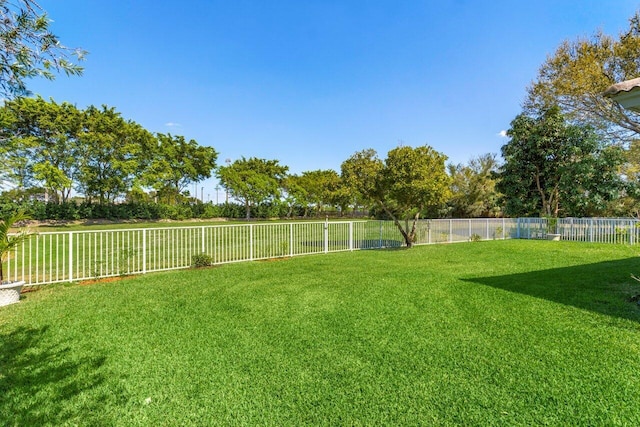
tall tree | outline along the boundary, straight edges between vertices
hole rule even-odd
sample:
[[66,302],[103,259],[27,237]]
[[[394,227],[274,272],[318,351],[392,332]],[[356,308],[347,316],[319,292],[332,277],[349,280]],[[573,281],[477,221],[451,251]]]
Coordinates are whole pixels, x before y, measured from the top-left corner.
[[449,195],[449,179],[445,169],[446,156],[427,146],[415,147],[402,146],[389,151],[384,162],[378,158],[375,150],[370,149],[358,152],[342,163],[341,170],[345,184],[376,204],[391,218],[403,237],[407,247],[412,247],[415,237],[417,220],[426,209],[443,204]]
[[468,164],[448,165],[449,174],[452,178],[451,185],[452,195],[448,202],[450,215],[454,217],[494,217],[500,215],[499,194],[496,189],[496,179],[495,175],[498,171],[498,163],[495,154],[485,154],[471,159]]
[[287,216],[288,218],[292,216],[294,208],[298,206],[303,208],[303,215],[305,218],[308,214],[309,204],[306,191],[301,184],[301,175],[287,175],[283,181],[282,187],[283,191],[283,200],[288,209]]
[[25,80],[33,77],[40,76],[49,79],[55,79],[55,72],[63,72],[68,75],[78,75],[82,74],[83,69],[72,61],[81,61],[84,57],[86,52],[80,49],[71,49],[63,46],[49,28],[50,20],[41,7],[33,0],[0,0],[0,95],[9,98],[28,94]]
[[100,203],[112,202],[118,197],[126,193],[131,187],[136,177],[141,176],[146,168],[155,149],[155,137],[135,122],[126,120],[113,108],[105,106],[98,108],[91,106],[85,112],[83,119],[83,130],[80,136],[80,142],[83,146],[82,155],[78,159],[80,167],[78,190],[90,199],[96,197]]
[[19,98],[6,102],[2,109],[7,119],[1,130],[4,142],[11,148],[6,151],[6,164],[17,166],[18,171],[27,169],[31,180],[41,183],[54,201],[65,201],[70,195],[78,169],[77,155],[80,150],[78,139],[82,126],[82,113],[74,106],[68,103],[58,104],[52,100],[48,102],[38,96],[37,98]]
[[624,162],[620,170],[620,174],[623,180],[625,188],[622,196],[611,202],[611,208],[608,214],[614,216],[632,216],[640,218],[640,139],[634,139],[629,144],[628,148],[624,153]]
[[623,160],[622,151],[618,146],[605,146],[590,127],[569,124],[556,106],[534,117],[523,114],[518,115],[512,122],[507,134],[510,139],[502,148],[502,154],[505,162],[501,169],[499,182],[497,187],[504,195],[506,213],[510,215],[576,216],[593,215],[605,209],[609,201],[616,197],[623,186],[617,172]]
[[199,182],[210,177],[215,168],[218,153],[211,147],[200,146],[194,139],[188,141],[182,136],[174,136],[160,133],[156,135],[157,145],[153,153],[153,158],[143,177],[142,182],[160,192],[175,195],[179,194],[192,183]]
[[637,137],[640,132],[640,115],[624,108],[602,94],[612,84],[640,76],[640,62],[637,58],[640,54],[640,11],[629,20],[629,27],[616,38],[597,31],[592,37],[564,41],[540,68],[537,78],[529,88],[525,108],[529,114],[535,115],[557,104],[570,120],[591,125],[594,129],[615,140],[626,140]]
[[384,163],[379,159],[375,150],[371,149],[366,149],[355,153],[341,165],[341,176],[344,187],[349,198],[356,211],[360,205],[368,209],[373,205],[377,204],[375,200],[380,197],[374,197],[376,194],[376,178],[381,172],[384,167]]
[[2,137],[0,137],[0,184],[3,186],[11,186],[16,187],[19,191],[24,192],[33,183],[33,153],[36,147],[36,142],[31,138],[26,138],[14,137],[6,131],[12,127],[13,119],[7,112],[6,109],[0,109],[0,125],[2,129]]
[[312,171],[306,171],[302,173],[297,183],[305,190],[306,202],[309,205],[315,206],[316,215],[320,215],[323,211],[326,205],[333,205],[336,200],[336,193],[340,187],[340,176],[335,170],[316,170]]
[[252,157],[248,159],[243,157],[229,165],[218,168],[217,176],[222,186],[229,191],[232,196],[241,201],[245,206],[246,218],[248,221],[251,217],[251,207],[261,203],[279,198],[281,195],[282,186],[288,170],[288,167],[279,164],[278,160],[269,160]]

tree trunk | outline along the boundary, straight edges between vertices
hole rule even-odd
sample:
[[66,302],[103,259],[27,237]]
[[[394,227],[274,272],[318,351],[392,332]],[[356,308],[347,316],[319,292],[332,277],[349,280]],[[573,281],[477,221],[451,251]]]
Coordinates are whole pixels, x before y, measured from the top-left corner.
[[422,211],[422,207],[414,216],[412,225],[411,230],[409,233],[409,237],[413,243],[414,241],[415,243],[415,239],[417,224],[417,222],[419,218],[420,212]]
[[394,223],[402,235],[405,241],[407,248],[411,248],[413,244],[412,238],[408,234],[407,232],[397,218],[389,210],[381,201],[377,201],[377,202],[387,214],[387,215],[391,217]]

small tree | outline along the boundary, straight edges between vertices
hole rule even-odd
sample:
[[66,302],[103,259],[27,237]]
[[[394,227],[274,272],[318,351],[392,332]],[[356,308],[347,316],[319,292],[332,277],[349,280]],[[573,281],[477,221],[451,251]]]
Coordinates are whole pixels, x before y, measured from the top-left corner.
[[446,157],[429,146],[413,147],[402,146],[389,151],[385,161],[380,160],[374,150],[370,149],[356,153],[342,164],[342,176],[345,183],[367,199],[375,203],[391,218],[403,237],[407,247],[411,247],[415,239],[417,220],[426,210],[444,204],[450,192],[449,187],[450,179],[445,170]]
[[251,207],[269,200],[274,200],[280,197],[285,177],[289,167],[280,165],[278,160],[269,160],[252,157],[248,159],[243,157],[228,166],[218,167],[217,176],[222,186],[230,192],[232,196],[241,201],[245,207],[246,219],[249,220],[251,216]]
[[4,282],[4,273],[3,266],[11,251],[28,238],[32,234],[28,231],[24,230],[10,235],[10,229],[20,222],[28,219],[27,215],[21,211],[15,213],[6,215],[4,218],[0,219],[0,283]]

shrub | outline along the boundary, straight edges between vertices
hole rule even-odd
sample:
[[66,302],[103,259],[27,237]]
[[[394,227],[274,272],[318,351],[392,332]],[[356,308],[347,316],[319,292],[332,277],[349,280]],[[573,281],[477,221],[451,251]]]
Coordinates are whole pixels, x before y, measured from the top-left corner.
[[475,233],[473,233],[470,237],[470,241],[473,242],[478,242],[482,240],[482,238],[479,234]]
[[215,205],[210,204],[206,204],[202,210],[202,211],[203,212],[198,215],[200,218],[213,218],[220,217],[221,215],[221,211],[222,209]]
[[503,238],[503,234],[504,232],[502,227],[497,227],[494,232],[493,236],[494,240],[497,239]]
[[213,263],[213,258],[209,255],[205,253],[201,253],[192,256],[192,260],[191,267],[194,268],[208,267],[212,265]]

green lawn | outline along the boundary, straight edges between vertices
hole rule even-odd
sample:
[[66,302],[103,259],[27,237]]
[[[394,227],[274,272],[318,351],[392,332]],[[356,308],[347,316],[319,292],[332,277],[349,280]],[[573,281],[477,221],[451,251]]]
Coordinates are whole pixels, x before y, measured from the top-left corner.
[[[67,221],[34,223],[29,229],[38,232],[92,231],[140,229],[145,228],[168,228],[187,227],[210,226],[251,223],[256,224],[290,222],[293,220],[275,220],[253,219],[249,222],[241,219],[234,219],[228,220],[224,218],[219,219],[185,220],[132,220],[128,221],[116,220],[89,220]],[[299,220],[295,222],[313,222],[324,221],[324,217],[311,217]],[[342,219],[332,219],[332,221],[339,221]],[[350,217],[343,220],[353,220]]]
[[22,303],[0,309],[0,425],[103,425],[107,426],[240,425],[630,425],[640,425],[640,307],[629,298],[640,293],[640,285],[629,277],[640,270],[637,247],[578,243],[512,240],[308,256],[275,261],[232,264],[209,269],[154,274],[87,286],[57,285],[23,295]]

